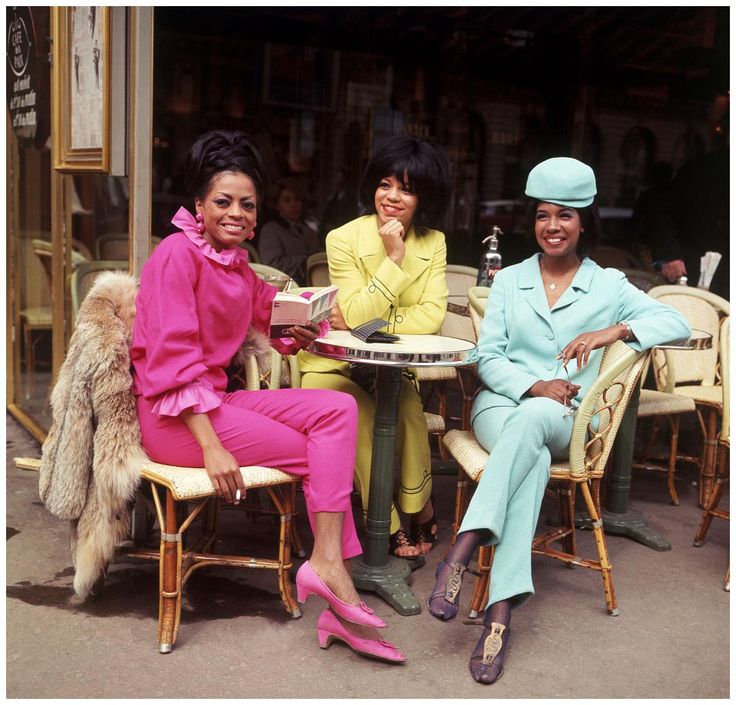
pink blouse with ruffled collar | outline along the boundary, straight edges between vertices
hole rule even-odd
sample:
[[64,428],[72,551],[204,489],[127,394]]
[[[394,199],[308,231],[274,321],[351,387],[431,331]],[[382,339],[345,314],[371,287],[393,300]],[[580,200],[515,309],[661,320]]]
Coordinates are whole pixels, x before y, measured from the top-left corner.
[[[181,207],[171,222],[182,230],[167,237],[159,244],[142,270],[130,357],[134,368],[134,393],[154,401],[153,411],[162,416],[178,416],[184,409],[192,408],[194,412],[203,413],[219,406],[226,390],[227,379],[224,369],[242,344],[250,325],[267,334],[272,302],[277,290],[260,279],[248,265],[247,252],[238,247],[216,251],[197,231],[195,218],[185,209]],[[273,347],[285,354],[296,352],[296,345],[292,339],[272,341]]]

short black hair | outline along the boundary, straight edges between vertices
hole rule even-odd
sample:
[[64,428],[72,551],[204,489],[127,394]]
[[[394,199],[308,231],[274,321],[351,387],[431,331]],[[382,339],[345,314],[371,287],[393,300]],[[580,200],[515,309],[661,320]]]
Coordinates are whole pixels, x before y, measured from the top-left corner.
[[441,149],[428,141],[404,136],[397,136],[389,139],[374,155],[367,165],[361,178],[358,192],[360,205],[366,212],[375,213],[375,192],[382,178],[393,176],[403,184],[406,173],[406,185],[417,197],[418,202],[413,222],[418,233],[424,228],[441,226],[451,193],[450,167],[447,157]]
[[[601,236],[601,227],[597,197],[594,197],[593,202],[588,206],[581,208],[573,208],[579,215],[582,228],[577,247],[577,254],[581,259],[589,255],[595,248]],[[526,214],[527,222],[527,228],[533,242],[536,242],[535,225],[538,204],[544,202],[540,199],[528,198]]]
[[242,132],[236,131],[217,130],[204,133],[191,145],[186,156],[184,167],[184,182],[187,189],[192,196],[201,200],[205,197],[211,186],[213,179],[219,174],[225,172],[242,173],[252,180],[255,187],[259,206],[263,203],[267,184],[267,179],[262,160],[255,146]]

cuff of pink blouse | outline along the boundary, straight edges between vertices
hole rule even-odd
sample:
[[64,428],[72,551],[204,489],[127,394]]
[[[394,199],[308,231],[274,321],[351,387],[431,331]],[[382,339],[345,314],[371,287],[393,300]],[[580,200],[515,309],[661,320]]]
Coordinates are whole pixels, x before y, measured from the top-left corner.
[[162,394],[153,406],[151,411],[161,416],[179,416],[181,412],[189,408],[195,413],[205,413],[220,406],[222,401],[210,384],[204,381],[194,381]]
[[[282,354],[287,355],[291,355],[297,353],[301,348],[296,343],[293,338],[286,338],[271,339],[272,347]],[[319,330],[318,337],[322,337],[326,336],[330,329],[329,319],[326,319],[319,323]]]

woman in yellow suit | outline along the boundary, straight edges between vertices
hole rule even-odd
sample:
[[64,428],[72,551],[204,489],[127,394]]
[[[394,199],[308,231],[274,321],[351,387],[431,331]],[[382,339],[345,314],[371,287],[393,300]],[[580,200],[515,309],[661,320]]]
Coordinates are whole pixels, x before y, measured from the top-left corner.
[[[446,248],[444,234],[428,226],[441,222],[450,194],[449,163],[443,152],[427,141],[395,136],[376,152],[364,171],[359,189],[361,206],[370,212],[327,234],[326,243],[331,282],[340,288],[330,322],[333,329],[352,329],[377,317],[388,321],[387,332],[403,334],[432,334],[438,332],[445,317],[448,292],[446,280]],[[417,383],[409,369],[402,378],[397,436],[397,453],[401,462],[398,507],[412,518],[408,535],[394,506],[391,510],[390,545],[393,554],[407,559],[430,551],[438,536],[431,499],[431,459],[426,422]],[[300,352],[302,387],[338,390],[349,393],[358,401],[359,423],[355,481],[365,512],[368,507],[374,407],[373,382],[374,371]]]

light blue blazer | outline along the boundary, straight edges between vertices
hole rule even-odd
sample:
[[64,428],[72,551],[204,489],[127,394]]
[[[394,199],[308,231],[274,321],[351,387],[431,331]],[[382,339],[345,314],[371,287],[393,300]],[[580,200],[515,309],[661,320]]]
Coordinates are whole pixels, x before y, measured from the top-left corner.
[[[478,372],[485,388],[477,395],[471,417],[492,406],[517,406],[534,382],[567,378],[560,362],[556,357],[565,345],[581,333],[604,328],[626,320],[637,339],[627,344],[637,350],[649,349],[654,345],[688,337],[691,331],[687,320],[676,310],[657,301],[632,285],[620,270],[602,268],[588,258],[584,258],[571,284],[551,310],[546,299],[539,264],[539,253],[522,262],[503,269],[496,275],[489,297],[478,346]],[[567,365],[570,381],[581,386],[577,398],[581,400],[598,375],[603,348],[591,353],[588,363],[578,371],[574,358]]]

